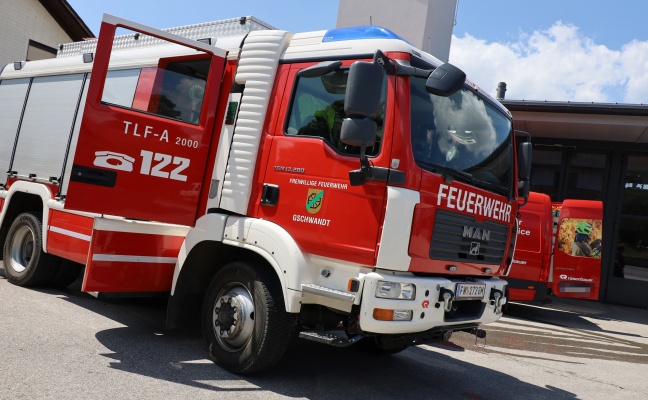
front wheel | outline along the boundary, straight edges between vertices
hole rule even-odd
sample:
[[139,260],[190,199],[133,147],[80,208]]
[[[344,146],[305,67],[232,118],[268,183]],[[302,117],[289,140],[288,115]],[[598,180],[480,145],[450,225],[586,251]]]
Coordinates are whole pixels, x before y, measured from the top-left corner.
[[234,262],[227,265],[216,274],[206,294],[202,314],[203,335],[207,344],[210,357],[216,364],[233,373],[254,373],[270,368],[278,362],[285,352],[295,325],[295,315],[286,312],[281,287],[277,279],[266,267],[241,262]]
[[9,229],[5,243],[3,255],[6,277],[9,282],[19,286],[36,286],[49,284],[57,272],[60,259],[43,251],[42,242],[42,223],[39,215],[31,212],[26,212],[17,216]]

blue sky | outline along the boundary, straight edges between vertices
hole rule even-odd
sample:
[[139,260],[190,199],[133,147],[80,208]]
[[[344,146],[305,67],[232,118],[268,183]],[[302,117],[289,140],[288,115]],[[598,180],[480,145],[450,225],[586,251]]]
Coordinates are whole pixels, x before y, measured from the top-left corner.
[[493,42],[505,42],[516,41],[521,33],[529,34],[535,31],[547,30],[558,21],[578,27],[579,32],[598,44],[617,50],[634,39],[648,41],[648,30],[645,25],[648,11],[648,2],[644,0],[621,0],[613,1],[591,0],[459,0],[459,9],[454,34],[460,36],[467,34]]
[[[508,85],[507,98],[541,100],[648,103],[648,32],[645,21],[648,10],[648,1],[630,0],[605,1],[601,0],[458,0],[458,11],[449,60],[465,70],[473,80],[493,94],[498,81],[505,81]],[[159,28],[163,28],[226,18],[253,15],[279,28],[295,32],[333,28],[336,24],[338,1],[286,0],[241,0],[229,2],[206,0],[195,0],[183,2],[167,0],[67,0],[95,34],[98,34],[101,17],[104,12]]]

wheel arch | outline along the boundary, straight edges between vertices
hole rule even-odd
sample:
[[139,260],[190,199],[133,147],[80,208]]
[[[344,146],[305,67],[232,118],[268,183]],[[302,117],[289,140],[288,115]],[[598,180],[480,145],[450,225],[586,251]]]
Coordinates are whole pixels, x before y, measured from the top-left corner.
[[16,217],[23,212],[34,212],[41,215],[41,220],[44,228],[42,242],[44,252],[47,248],[47,230],[49,213],[44,205],[51,199],[51,193],[48,188],[43,185],[20,181],[14,183],[7,192],[5,199],[5,204],[0,215],[0,250],[4,247],[8,231]]
[[282,289],[286,311],[293,313],[299,312],[301,307],[301,283],[309,279],[305,276],[310,274],[307,259],[290,235],[281,227],[268,221],[245,217],[230,216],[222,214],[207,214],[198,220],[195,228],[189,232],[182,247],[176,264],[167,315],[167,326],[171,328],[177,326],[191,316],[192,312],[199,309],[197,302],[201,301],[213,277],[221,267],[232,261],[246,261],[271,268]]

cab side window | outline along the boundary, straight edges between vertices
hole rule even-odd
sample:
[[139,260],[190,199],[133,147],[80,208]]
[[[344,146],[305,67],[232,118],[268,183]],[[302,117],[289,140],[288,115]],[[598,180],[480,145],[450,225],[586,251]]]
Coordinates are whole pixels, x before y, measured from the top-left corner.
[[[345,116],[344,109],[344,99],[348,74],[348,70],[337,70],[318,77],[298,77],[291,102],[289,116],[285,132],[288,136],[320,137],[339,152],[343,154],[356,155],[360,153],[360,147],[346,145],[340,141],[340,133],[342,121]],[[365,153],[369,156],[374,156],[379,153],[383,130],[386,89],[386,84],[381,94],[380,111],[375,119],[378,129],[375,145],[367,148]]]
[[[158,58],[157,65],[142,68],[114,69],[107,72],[102,98],[102,102],[149,113],[193,124],[198,124],[200,118],[207,77],[210,66],[210,59],[207,54],[194,54],[190,55]],[[111,63],[113,58],[120,59],[120,52],[116,51],[111,54]]]

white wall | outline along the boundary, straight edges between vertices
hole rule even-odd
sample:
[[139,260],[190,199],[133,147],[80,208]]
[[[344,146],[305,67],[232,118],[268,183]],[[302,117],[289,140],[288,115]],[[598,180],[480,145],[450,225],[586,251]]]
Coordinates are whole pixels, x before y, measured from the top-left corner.
[[340,0],[337,21],[337,28],[364,25],[375,25],[384,27],[391,30],[419,48],[432,54],[444,62],[448,60],[449,52],[456,9],[457,0]]
[[5,64],[26,59],[28,44],[30,39],[57,49],[59,44],[73,41],[64,31],[38,0],[0,0],[0,70]]

